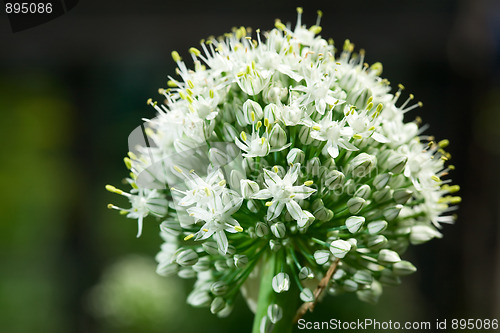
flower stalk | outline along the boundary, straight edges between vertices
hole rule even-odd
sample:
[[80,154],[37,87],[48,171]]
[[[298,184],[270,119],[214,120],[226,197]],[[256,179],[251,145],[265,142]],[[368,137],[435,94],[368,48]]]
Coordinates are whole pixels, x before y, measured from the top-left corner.
[[[293,285],[286,292],[276,293],[272,286],[273,279],[282,267],[288,267],[278,259],[284,257],[279,253],[269,253],[266,257],[262,258],[261,274],[260,279],[260,283],[257,306],[253,324],[252,333],[272,332],[281,333],[286,333],[291,332],[295,323],[293,320],[298,303],[299,289]],[[279,320],[274,323],[272,322],[277,318],[273,318],[271,308],[274,306],[280,313]],[[284,271],[289,273],[289,270]]]

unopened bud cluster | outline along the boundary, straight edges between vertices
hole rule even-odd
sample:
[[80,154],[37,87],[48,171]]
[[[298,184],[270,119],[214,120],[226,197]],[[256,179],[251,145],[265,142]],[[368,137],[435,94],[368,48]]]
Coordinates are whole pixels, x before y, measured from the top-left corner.
[[[132,187],[130,194],[109,185],[108,190],[129,198],[131,209],[110,206],[139,221],[140,229],[145,216],[155,216],[160,222],[161,235],[165,241],[158,256],[158,274],[197,279],[187,301],[194,306],[208,307],[212,313],[224,316],[230,313],[235,297],[252,275],[258,274],[262,259],[276,256],[274,277],[269,281],[276,295],[298,288],[302,302],[314,302],[314,289],[333,263],[337,264],[326,289],[332,294],[355,292],[363,301],[376,302],[382,292],[382,285],[399,285],[401,277],[416,271],[415,266],[401,258],[408,245],[423,243],[441,237],[440,224],[453,222],[454,218],[450,213],[461,198],[451,195],[459,189],[445,178],[453,167],[445,162],[451,157],[444,149],[448,143],[423,135],[416,122],[404,123],[403,114],[422,104],[411,102],[413,94],[401,103],[402,86],[393,94],[387,80],[380,78],[382,66],[379,62],[370,66],[364,62],[364,51],[354,52],[354,45],[347,40],[340,48],[320,37],[319,15],[317,24],[309,29],[302,25],[300,9],[298,21],[294,29],[278,21],[275,29],[264,33],[241,27],[220,38],[202,41],[200,49],[189,49],[195,69],[189,69],[176,51],[172,55],[178,66],[178,79],[170,78],[167,89],[159,89],[166,103],[147,102],[158,110],[157,117],[148,122],[147,136],[155,147],[144,147],[124,160],[131,173],[127,181]],[[183,180],[183,185],[169,184],[163,188],[145,188],[137,180],[154,162],[168,159],[172,154],[187,155],[194,149],[204,149],[209,162],[201,173],[178,163],[167,168]],[[271,329],[283,316],[283,305],[277,300],[270,303],[261,327],[265,331]],[[239,153],[238,165],[223,168],[231,162],[229,151],[215,144],[225,142]],[[169,182],[169,178],[157,172],[153,175],[160,182]],[[252,293],[244,292],[251,302]]]

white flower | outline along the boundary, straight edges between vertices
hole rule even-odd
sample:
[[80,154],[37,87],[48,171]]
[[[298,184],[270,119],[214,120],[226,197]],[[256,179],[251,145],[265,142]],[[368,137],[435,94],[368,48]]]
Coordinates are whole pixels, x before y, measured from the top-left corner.
[[205,222],[198,232],[194,235],[196,240],[203,240],[208,238],[213,235],[218,245],[220,253],[226,254],[228,247],[228,241],[225,232],[234,233],[243,231],[239,223],[231,215],[238,211],[242,202],[242,198],[239,197],[236,192],[227,189],[227,192],[220,195],[213,195],[211,200],[207,202],[207,208],[195,207],[188,208],[187,211],[197,221],[201,221]]
[[294,87],[292,90],[304,92],[304,94],[297,100],[304,105],[314,102],[315,109],[319,114],[323,115],[327,109],[327,105],[329,106],[328,110],[339,103],[339,99],[334,97],[334,92],[331,88],[336,80],[336,78],[332,75],[323,74],[323,68],[317,66],[307,70],[304,78],[306,82],[305,86],[302,85]]
[[332,112],[328,112],[322,120],[312,126],[313,131],[311,133],[311,137],[317,140],[323,141],[327,141],[324,147],[324,151],[328,153],[332,158],[336,158],[339,154],[339,147],[348,150],[355,151],[359,149],[349,142],[354,133],[351,127],[346,126],[346,119],[339,121],[332,121]]
[[254,195],[253,198],[263,200],[271,198],[273,200],[265,204],[268,206],[267,219],[270,221],[278,217],[285,206],[292,217],[293,218],[303,224],[305,224],[309,218],[307,214],[302,209],[296,200],[306,199],[313,194],[316,190],[305,185],[296,186],[294,185],[299,176],[300,168],[300,164],[299,163],[293,165],[282,179],[276,172],[264,169],[264,177],[266,189],[261,190]]
[[226,182],[220,169],[210,170],[208,175],[204,179],[200,177],[194,172],[185,172],[177,166],[173,168],[177,170],[186,178],[185,185],[188,189],[184,191],[174,188],[175,191],[184,195],[179,201],[179,205],[184,206],[190,206],[194,204],[201,206],[211,201],[211,197],[219,195],[225,187]]
[[390,140],[380,133],[381,130],[378,124],[376,113],[369,115],[366,109],[360,112],[356,112],[355,108],[349,108],[346,104],[344,111],[346,115],[345,118],[350,127],[359,139],[370,137],[374,140],[380,143],[388,143]]
[[152,214],[158,217],[162,217],[167,214],[168,206],[168,202],[157,190],[139,189],[135,189],[128,193],[118,189],[111,185],[107,185],[106,190],[128,197],[132,207],[129,209],[122,209],[111,204],[108,205],[108,208],[117,209],[127,213],[127,217],[130,218],[137,219],[138,223],[138,230],[137,237],[141,236],[143,224],[143,219],[150,214]]

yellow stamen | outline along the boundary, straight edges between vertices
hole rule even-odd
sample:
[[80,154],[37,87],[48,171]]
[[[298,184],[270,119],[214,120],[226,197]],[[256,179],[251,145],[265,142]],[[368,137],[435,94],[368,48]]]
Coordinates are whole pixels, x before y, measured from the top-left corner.
[[123,192],[122,190],[118,189],[115,187],[111,185],[106,185],[105,188],[107,191],[118,194],[122,194]]
[[174,61],[177,62],[181,61],[181,58],[178,52],[176,51],[172,51],[171,55]]
[[129,168],[129,171],[132,167],[132,160],[131,162],[130,158],[126,157],[124,158],[124,162],[128,170]]
[[187,235],[185,238],[184,236],[184,241],[187,241],[193,238],[194,236],[194,234],[191,234]]
[[193,47],[192,46],[189,50],[190,53],[196,56],[200,56],[201,54],[201,52],[197,49]]
[[440,141],[439,142],[438,144],[440,148],[446,148],[449,144],[449,140],[445,139]]

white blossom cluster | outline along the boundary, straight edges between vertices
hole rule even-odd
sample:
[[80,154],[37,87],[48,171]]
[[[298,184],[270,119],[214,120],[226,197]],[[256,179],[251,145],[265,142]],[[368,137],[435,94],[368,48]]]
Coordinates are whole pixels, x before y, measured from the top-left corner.
[[[443,149],[449,144],[447,140],[435,142],[432,137],[422,135],[417,121],[404,123],[402,116],[422,103],[411,103],[412,94],[403,102],[399,101],[403,85],[393,94],[388,81],[380,77],[382,66],[379,62],[369,66],[364,61],[364,50],[354,53],[354,45],[347,40],[339,50],[320,36],[319,15],[317,24],[307,28],[301,23],[301,8],[295,28],[276,20],[276,28],[264,33],[241,27],[222,37],[201,41],[201,49],[191,48],[189,52],[194,64],[194,70],[188,68],[177,52],[172,53],[177,69],[178,78],[169,77],[168,88],[158,90],[166,98],[164,103],[148,101],[158,112],[157,117],[147,122],[146,134],[150,144],[130,153],[125,162],[131,173],[127,181],[133,189],[129,193],[108,185],[107,190],[129,197],[131,209],[108,205],[139,221],[139,235],[144,217],[151,215],[158,218],[164,243],[158,256],[158,273],[164,275],[177,274],[183,278],[196,278],[196,283],[187,301],[194,306],[207,306],[214,313],[224,316],[231,311],[234,298],[251,275],[258,274],[263,258],[275,256],[277,263],[271,285],[277,295],[293,288],[300,290],[300,300],[313,303],[315,288],[333,263],[339,264],[328,283],[329,293],[356,292],[360,299],[373,302],[381,295],[382,285],[399,285],[401,276],[414,272],[417,268],[400,257],[409,244],[419,244],[441,236],[439,224],[453,222],[452,211],[461,198],[450,195],[459,189],[445,178],[453,166],[445,164],[450,157]],[[264,329],[280,320],[283,306],[273,301],[262,321]],[[148,174],[159,186],[147,186],[137,180]],[[199,158],[195,154],[205,154],[206,160]],[[186,162],[195,159],[195,167]]]

